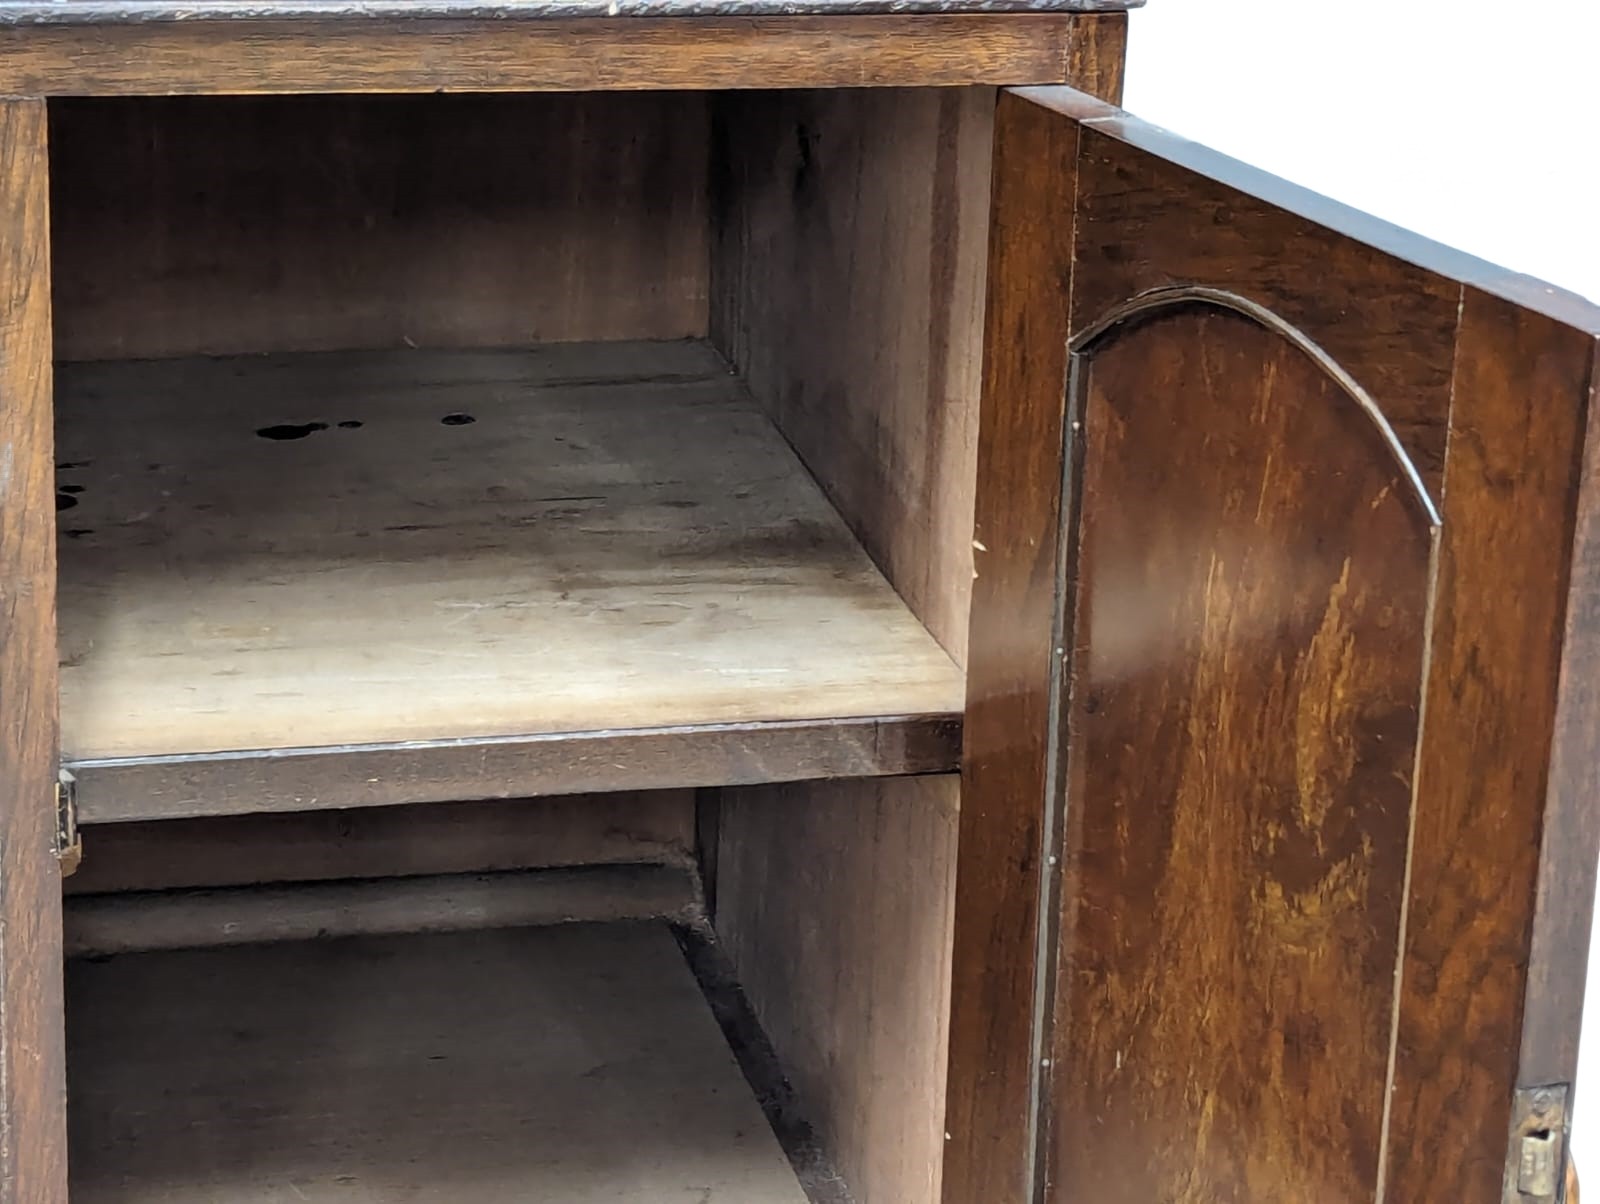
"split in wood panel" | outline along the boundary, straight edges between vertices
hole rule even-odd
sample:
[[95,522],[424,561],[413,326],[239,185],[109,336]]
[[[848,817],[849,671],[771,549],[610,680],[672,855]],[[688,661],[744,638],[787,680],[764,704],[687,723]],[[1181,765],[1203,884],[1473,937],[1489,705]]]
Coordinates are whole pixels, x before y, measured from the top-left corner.
[[[85,821],[637,787],[948,770],[956,764],[963,675],[891,588],[725,363],[703,342],[557,344],[525,351],[337,353],[62,365],[58,403],[63,752],[85,780]],[[201,790],[151,789],[152,764],[171,781],[199,775]],[[115,789],[118,774],[142,774],[140,791]]]
[[652,1204],[675,1200],[735,1204],[806,1204],[804,1195],[666,925],[653,923],[492,930],[444,935],[381,936],[133,955],[67,965],[73,1204],[186,1204],[223,1199],[239,1204],[284,1200],[373,1204],[404,1198],[422,1204],[510,1204],[527,1200]]

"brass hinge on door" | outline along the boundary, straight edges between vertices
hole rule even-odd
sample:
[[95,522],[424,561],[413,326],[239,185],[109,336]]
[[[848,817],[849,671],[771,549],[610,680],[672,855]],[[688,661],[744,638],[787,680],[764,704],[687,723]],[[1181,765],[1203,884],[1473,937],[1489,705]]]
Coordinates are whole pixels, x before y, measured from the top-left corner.
[[82,842],[78,826],[78,816],[75,779],[71,773],[63,769],[59,771],[55,791],[55,852],[63,876],[68,876],[75,872],[82,860]]
[[1503,1204],[1564,1204],[1566,1196],[1566,1151],[1570,1086],[1566,1083],[1518,1089],[1514,1097],[1510,1139],[1504,1185]]

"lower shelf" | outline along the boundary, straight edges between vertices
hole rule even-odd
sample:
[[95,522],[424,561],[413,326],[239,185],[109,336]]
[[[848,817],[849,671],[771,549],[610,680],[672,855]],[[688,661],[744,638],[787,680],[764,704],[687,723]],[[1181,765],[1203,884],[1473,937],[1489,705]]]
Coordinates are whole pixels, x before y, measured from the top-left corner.
[[135,955],[69,962],[67,984],[73,1204],[264,1204],[290,1200],[325,1204],[523,1204],[534,1199],[580,1204],[804,1204],[806,1199],[666,925],[629,923],[324,940]]

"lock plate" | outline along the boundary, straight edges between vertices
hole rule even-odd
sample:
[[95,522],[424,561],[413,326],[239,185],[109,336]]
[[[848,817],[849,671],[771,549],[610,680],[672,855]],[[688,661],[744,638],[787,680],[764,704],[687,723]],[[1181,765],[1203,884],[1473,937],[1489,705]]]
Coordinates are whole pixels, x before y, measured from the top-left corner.
[[1567,1136],[1569,1084],[1555,1084],[1518,1090],[1515,1094],[1503,1197],[1504,1204],[1562,1204],[1564,1192],[1565,1151]]

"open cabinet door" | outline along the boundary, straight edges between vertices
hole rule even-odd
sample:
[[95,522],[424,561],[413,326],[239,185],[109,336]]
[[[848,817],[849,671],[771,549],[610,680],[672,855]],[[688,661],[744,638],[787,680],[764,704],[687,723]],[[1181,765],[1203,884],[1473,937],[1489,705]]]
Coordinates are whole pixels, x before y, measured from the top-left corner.
[[46,118],[44,101],[0,99],[0,1204],[60,1204],[67,1196],[62,991],[61,888],[57,858],[57,650],[55,608],[55,526]]
[[1582,302],[1416,238],[1171,136],[1077,92],[1050,87],[1003,94],[999,108],[954,986],[945,1204],[1034,1200],[1055,1204],[1541,1204],[1561,1197],[1596,856],[1597,691],[1600,687],[1600,445],[1589,427],[1600,313]]

